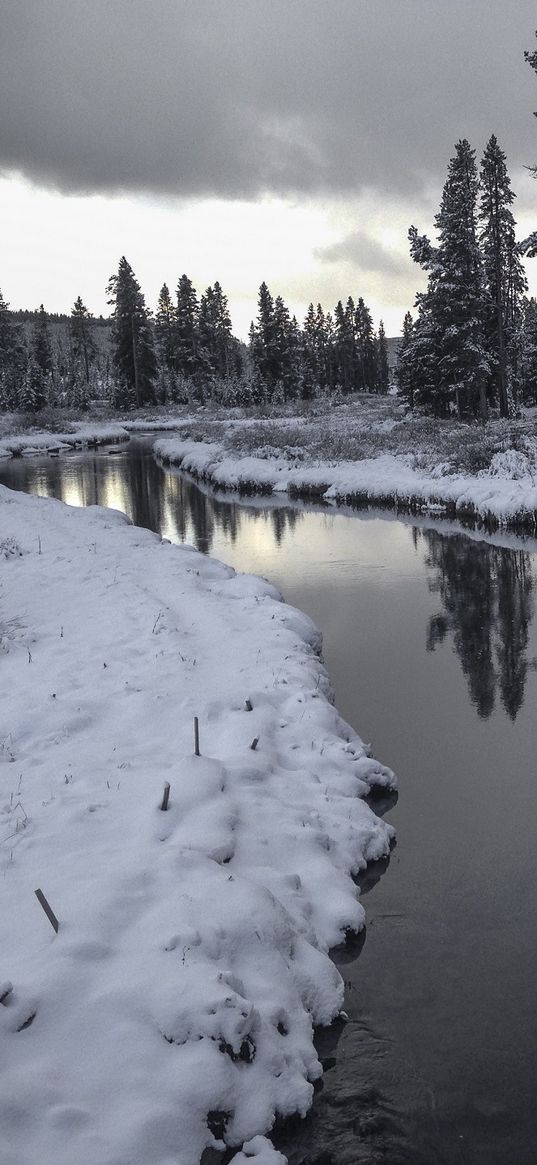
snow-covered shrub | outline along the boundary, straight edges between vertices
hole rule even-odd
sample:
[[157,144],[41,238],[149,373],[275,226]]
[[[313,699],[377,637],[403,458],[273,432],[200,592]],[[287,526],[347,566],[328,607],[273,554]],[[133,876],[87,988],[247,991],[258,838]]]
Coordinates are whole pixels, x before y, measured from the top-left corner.
[[12,536],[7,536],[0,541],[0,557],[7,559],[14,557],[18,557],[22,556],[22,550],[15,538]]
[[492,457],[488,470],[479,475],[484,476],[502,477],[511,480],[519,480],[532,475],[535,469],[535,462],[531,460],[526,452],[510,448],[496,453]]

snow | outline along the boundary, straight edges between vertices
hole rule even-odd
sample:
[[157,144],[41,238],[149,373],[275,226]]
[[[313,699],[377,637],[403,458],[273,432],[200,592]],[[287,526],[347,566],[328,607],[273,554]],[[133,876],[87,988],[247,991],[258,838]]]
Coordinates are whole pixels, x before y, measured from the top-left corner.
[[[340,1012],[343,982],[326,952],[365,921],[353,875],[388,852],[394,831],[362,800],[372,786],[394,786],[394,774],[374,760],[331,703],[330,683],[318,655],[321,637],[307,617],[284,604],[274,587],[128,524],[123,514],[94,507],[82,510],[0,488],[0,639],[3,691],[0,751],[0,1161],[26,1165],[196,1165],[205,1147],[236,1146],[235,1165],[257,1158],[260,1165],[283,1162],[266,1138],[277,1114],[306,1113],[321,1069],[312,1040],[313,1024],[327,1024]],[[41,888],[60,923],[56,934],[34,895]],[[199,717],[201,756],[193,756],[193,717]],[[171,785],[169,809],[159,809],[166,781]]]
[[21,432],[0,438],[0,459],[16,456],[31,455],[45,451],[66,452],[75,447],[128,440],[129,434],[124,426],[115,422],[73,422],[70,429],[64,432],[49,432],[41,430]]
[[509,450],[495,454],[488,469],[475,475],[453,472],[441,474],[449,468],[446,462],[426,471],[415,466],[413,455],[382,454],[357,461],[339,461],[293,464],[281,456],[263,458],[229,452],[222,444],[173,438],[161,438],[154,443],[155,455],[166,464],[175,465],[223,489],[240,490],[246,487],[267,492],[283,492],[314,493],[328,501],[339,503],[354,498],[375,503],[388,501],[394,504],[420,504],[431,511],[450,506],[456,514],[472,512],[485,519],[491,518],[502,524],[530,517],[534,521],[537,514],[537,468],[527,454]]

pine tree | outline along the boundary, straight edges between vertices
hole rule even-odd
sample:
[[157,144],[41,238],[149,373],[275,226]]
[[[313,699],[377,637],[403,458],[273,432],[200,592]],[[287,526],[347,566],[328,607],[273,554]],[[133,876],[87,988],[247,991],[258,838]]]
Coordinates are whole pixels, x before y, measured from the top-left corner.
[[46,403],[47,393],[46,389],[47,381],[47,376],[37,362],[34,356],[31,356],[21,383],[18,400],[18,406],[22,411],[32,413],[40,411]]
[[299,386],[299,341],[296,320],[292,323],[288,309],[281,296],[277,296],[274,302],[273,322],[274,334],[274,369],[275,379],[281,383],[283,391],[284,400],[293,399],[297,394]]
[[155,318],[155,340],[160,363],[166,370],[175,370],[176,364],[176,329],[177,321],[176,310],[167,286],[165,282],[160,290]]
[[336,372],[336,382],[344,393],[352,392],[355,388],[356,368],[356,355],[354,329],[354,304],[350,298],[345,309],[340,299],[335,307],[334,316],[334,360]]
[[199,310],[197,295],[191,281],[184,273],[178,283],[176,295],[177,300],[176,313],[176,351],[177,369],[179,373],[186,377],[192,377],[200,367],[200,363],[198,351],[199,345],[199,334],[198,330]]
[[396,379],[399,395],[407,402],[412,410],[414,404],[414,396],[412,358],[413,326],[413,317],[409,311],[404,316],[402,336],[397,356]]
[[386,395],[389,389],[390,373],[389,366],[387,345],[385,331],[382,319],[379,324],[377,343],[376,365],[377,367],[377,382],[376,389],[379,394]]
[[276,341],[276,332],[274,316],[274,300],[265,282],[259,287],[258,300],[258,314],[256,323],[252,327],[250,335],[252,360],[254,369],[258,372],[269,388],[273,388],[279,377],[279,362]]
[[317,331],[317,318],[313,303],[310,302],[303,326],[301,339],[302,345],[303,390],[309,398],[314,395],[315,389],[320,380],[319,357]]
[[362,297],[360,297],[355,312],[355,345],[358,381],[356,385],[361,391],[370,392],[375,392],[377,388],[377,356],[372,316]]
[[465,139],[457,143],[455,156],[450,161],[440,209],[434,220],[439,238],[439,247],[435,248],[412,227],[409,233],[412,257],[429,272],[429,284],[426,296],[420,298],[420,315],[426,316],[429,352],[436,365],[427,373],[427,381],[436,378],[445,410],[454,402],[460,419],[487,415],[486,386],[491,367],[484,339],[485,294],[483,268],[477,237],[476,210],[478,183],[474,151]]
[[515,237],[515,222],[511,209],[515,196],[512,191],[506,165],[506,159],[498,144],[496,137],[492,135],[484,153],[481,170],[480,239],[487,299],[485,306],[485,333],[493,360],[492,377],[495,386],[501,416],[506,417],[512,412],[516,397],[517,355],[516,339],[521,323],[523,297],[527,284]]
[[98,350],[90,329],[92,317],[80,296],[78,296],[71,311],[70,328],[70,335],[73,355],[75,363],[79,363],[83,366],[86,383],[89,384],[90,378],[90,368]]
[[217,375],[227,378],[235,374],[238,370],[238,357],[237,344],[232,334],[232,326],[227,297],[218,281],[215,281],[213,288],[214,302],[215,337],[215,360]]
[[334,341],[335,331],[333,315],[328,311],[324,319],[325,358],[326,374],[326,385],[329,392],[333,392],[336,382],[336,372],[334,346]]
[[47,314],[42,303],[39,308],[32,332],[31,349],[33,359],[45,377],[53,372],[52,348]]
[[154,382],[156,378],[156,360],[150,318],[141,289],[126,258],[122,257],[119,264],[118,273],[110,278],[107,290],[110,296],[109,302],[113,308],[113,327],[112,331],[113,361],[121,386],[126,390],[128,395],[132,393],[137,407],[154,401]]

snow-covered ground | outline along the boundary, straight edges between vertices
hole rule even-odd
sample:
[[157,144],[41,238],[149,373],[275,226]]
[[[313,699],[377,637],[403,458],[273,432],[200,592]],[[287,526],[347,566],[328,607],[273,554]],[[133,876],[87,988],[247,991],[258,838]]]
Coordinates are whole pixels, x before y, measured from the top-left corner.
[[[453,460],[443,459],[440,451],[422,450],[417,442],[415,452],[383,451],[383,434],[391,436],[396,425],[386,421],[383,428],[368,429],[365,435],[376,447],[373,455],[356,452],[350,457],[352,438],[341,426],[341,449],[348,455],[319,457],[320,435],[311,443],[305,430],[302,445],[290,447],[282,441],[281,431],[277,444],[268,432],[264,441],[263,425],[257,423],[255,439],[249,426],[239,434],[236,421],[230,424],[220,440],[206,439],[183,437],[157,439],[154,448],[158,458],[222,489],[271,493],[288,493],[294,496],[322,498],[335,503],[382,504],[447,513],[451,516],[472,516],[501,525],[537,527],[537,441],[528,436],[518,438],[517,447],[509,446],[509,432],[491,451],[486,465],[473,471],[456,468]],[[337,444],[337,428],[332,420],[332,430],[326,443],[332,447]],[[474,428],[471,440],[479,435]]]
[[37,428],[28,431],[16,432],[0,437],[0,458],[7,458],[15,456],[27,456],[45,452],[60,453],[92,444],[104,444],[128,440],[129,433],[123,425],[116,422],[94,421],[81,422],[76,420],[65,431],[55,432]]
[[[365,920],[352,876],[388,851],[393,831],[361,799],[373,785],[392,786],[393,774],[374,761],[332,705],[317,632],[307,617],[282,603],[274,587],[128,524],[121,514],[96,508],[82,510],[0,489],[0,665],[3,682],[0,783],[0,1161],[16,1165],[197,1165],[205,1146],[237,1145],[236,1165],[273,1165],[282,1160],[266,1139],[276,1113],[306,1112],[320,1068],[312,1041],[313,1024],[328,1024],[342,1007],[342,981],[326,952]],[[33,892],[41,888],[60,923],[56,934]],[[199,717],[201,756],[194,756],[193,719]],[[160,809],[165,781],[172,787],[167,812]]]

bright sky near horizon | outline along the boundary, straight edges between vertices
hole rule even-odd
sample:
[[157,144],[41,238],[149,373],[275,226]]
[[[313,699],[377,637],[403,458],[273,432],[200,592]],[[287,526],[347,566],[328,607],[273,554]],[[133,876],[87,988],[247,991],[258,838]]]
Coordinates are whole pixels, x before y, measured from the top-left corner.
[[[256,309],[257,290],[263,278],[302,320],[310,299],[331,310],[339,298],[362,295],[389,335],[398,333],[424,277],[408,258],[407,226],[431,231],[454,142],[465,135],[480,154],[493,131],[508,157],[521,238],[537,228],[536,185],[524,167],[537,161],[537,134],[532,112],[537,106],[537,79],[522,55],[535,47],[535,7],[532,0],[518,0],[515,8],[501,0],[375,0],[340,0],[332,7],[319,0],[225,0],[160,0],[156,5],[147,0],[49,0],[41,6],[30,0],[0,0],[0,100],[4,114],[0,131],[0,287],[13,308],[45,305],[49,311],[68,311],[79,293],[94,314],[107,313],[105,285],[125,253],[153,309],[163,281],[173,290],[184,271],[200,293],[218,278],[228,295],[235,333],[245,338]],[[528,262],[531,293],[537,293],[537,262]]]

